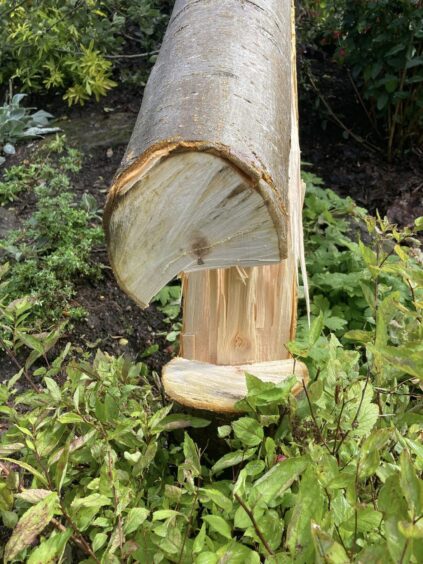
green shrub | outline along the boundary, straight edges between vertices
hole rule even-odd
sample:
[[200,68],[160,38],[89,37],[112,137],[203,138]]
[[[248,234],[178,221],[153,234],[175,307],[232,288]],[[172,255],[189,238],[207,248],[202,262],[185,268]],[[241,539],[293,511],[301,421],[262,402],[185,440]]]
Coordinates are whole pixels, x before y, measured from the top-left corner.
[[108,90],[117,84],[112,78],[113,64],[124,46],[126,31],[129,26],[142,51],[154,47],[160,35],[161,25],[165,19],[160,9],[168,3],[158,0],[104,1],[98,2],[91,0],[39,0],[19,2],[10,8],[8,0],[0,0],[0,17],[2,24],[0,31],[0,40],[3,46],[0,55],[0,85],[5,85],[11,79],[17,82],[24,91],[36,92],[42,90],[65,91],[64,98],[69,104],[82,103],[93,96],[97,99],[106,94]]
[[336,52],[335,56],[339,62],[344,63],[350,67],[353,79],[360,91],[373,127],[378,135],[386,139],[387,152],[389,159],[414,145],[419,147],[423,142],[423,6],[422,0],[357,0],[353,2],[329,0],[320,2],[306,2],[306,9],[300,22],[300,26],[307,41],[315,41],[322,46],[332,46]]
[[[18,328],[14,332],[31,351],[30,359],[8,383],[0,386],[0,410],[4,431],[0,439],[0,515],[11,536],[4,548],[4,561],[46,562],[62,558],[66,561],[104,562],[247,563],[371,562],[418,563],[423,560],[423,471],[421,391],[423,376],[423,301],[422,256],[409,229],[402,233],[382,219],[367,218],[362,228],[364,243],[350,243],[362,260],[350,258],[347,215],[364,216],[353,204],[317,187],[308,191],[310,209],[306,221],[307,245],[317,245],[327,232],[328,244],[348,276],[348,264],[361,273],[365,305],[352,290],[352,281],[346,279],[344,294],[313,284],[315,315],[310,329],[302,327],[298,340],[289,349],[308,364],[311,379],[306,392],[296,398],[291,395],[294,377],[278,385],[264,383],[247,374],[248,398],[238,406],[246,412],[220,426],[213,444],[209,429],[204,436],[205,449],[193,440],[195,429],[207,426],[208,420],[171,412],[145,366],[98,352],[94,362],[73,359],[70,344],[54,361],[34,367],[34,358],[40,362],[56,336],[24,336]],[[318,292],[332,307],[351,294],[350,308],[360,307],[362,318],[335,324],[336,335],[330,330],[325,309],[318,314]],[[159,295],[164,308],[177,297],[176,291]],[[342,240],[334,241],[337,216],[341,216]],[[29,391],[21,388],[21,378],[31,382]],[[325,254],[333,278],[335,263]],[[5,349],[13,358],[12,337]],[[312,280],[323,272],[317,268]],[[317,180],[308,174],[308,184]],[[415,229],[423,228],[421,219]]]
[[[45,320],[57,320],[64,314],[73,315],[68,302],[74,294],[76,282],[82,277],[95,277],[100,275],[99,266],[91,260],[91,252],[94,246],[103,240],[103,235],[97,215],[96,206],[92,205],[91,198],[87,196],[77,205],[72,189],[69,173],[79,171],[82,156],[74,149],[64,147],[62,138],[58,138],[44,148],[41,154],[26,171],[26,165],[16,166],[2,184],[7,185],[12,182],[14,195],[31,188],[36,195],[36,204],[34,212],[18,231],[10,233],[1,245],[7,254],[10,264],[0,287],[0,298],[16,299],[28,295],[35,303],[32,313]],[[12,173],[15,180],[9,180]]]
[[423,5],[420,0],[361,0],[354,2],[348,2],[345,9],[343,29],[342,54],[346,61],[352,68],[353,77],[358,80],[365,99],[374,115],[385,123],[388,139],[388,153],[390,158],[395,149],[401,150],[413,144],[420,145],[423,141]]

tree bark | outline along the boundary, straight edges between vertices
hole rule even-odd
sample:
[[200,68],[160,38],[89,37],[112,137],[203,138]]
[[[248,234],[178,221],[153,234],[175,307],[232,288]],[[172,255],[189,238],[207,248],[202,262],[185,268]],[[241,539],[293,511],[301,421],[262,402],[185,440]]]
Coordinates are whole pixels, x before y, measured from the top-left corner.
[[266,264],[275,264],[288,255],[287,235],[289,215],[288,180],[291,122],[291,66],[290,1],[273,0],[177,0],[158,59],[149,79],[138,119],[126,153],[109,194],[105,215],[105,224],[111,262],[120,285],[142,306],[146,305],[155,293],[178,273],[230,266],[248,267]]

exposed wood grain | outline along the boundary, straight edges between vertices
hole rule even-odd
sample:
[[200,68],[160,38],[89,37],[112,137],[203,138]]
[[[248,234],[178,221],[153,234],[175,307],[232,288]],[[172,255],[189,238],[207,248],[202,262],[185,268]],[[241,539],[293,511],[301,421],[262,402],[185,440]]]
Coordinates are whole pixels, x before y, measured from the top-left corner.
[[294,385],[292,392],[297,395],[303,388],[303,380],[308,383],[308,372],[305,365],[291,359],[269,362],[248,364],[237,366],[217,366],[213,364],[192,361],[179,357],[172,360],[164,369],[162,378],[166,392],[171,399],[187,407],[223,413],[233,413],[238,411],[235,404],[246,396],[247,392],[245,373],[251,374],[266,382],[280,383],[294,374],[297,378],[299,383]]
[[287,256],[288,207],[288,168],[290,148],[291,112],[290,2],[276,0],[200,0],[177,0],[158,59],[147,84],[139,116],[123,162],[109,194],[105,215],[105,224],[111,262],[120,286],[141,305],[146,305],[156,291],[179,272],[230,266],[247,267],[278,262]]

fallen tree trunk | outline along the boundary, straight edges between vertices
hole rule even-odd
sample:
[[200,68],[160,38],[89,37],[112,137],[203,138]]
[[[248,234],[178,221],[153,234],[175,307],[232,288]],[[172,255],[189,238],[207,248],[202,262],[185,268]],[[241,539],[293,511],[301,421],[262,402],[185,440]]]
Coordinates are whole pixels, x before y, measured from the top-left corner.
[[[288,189],[289,209],[287,246],[288,258],[275,265],[262,266],[243,269],[236,267],[185,274],[183,278],[184,311],[181,338],[181,358],[174,359],[163,371],[163,384],[168,395],[174,400],[186,406],[221,412],[233,412],[237,411],[236,402],[246,395],[245,371],[265,381],[278,383],[294,374],[298,379],[292,390],[295,395],[301,392],[308,381],[308,372],[305,364],[291,360],[285,344],[295,338],[297,319],[298,266],[303,257],[302,211],[304,192],[300,171],[300,152],[298,132],[298,119],[294,11],[290,28],[284,30],[291,36],[291,108],[290,152],[288,170],[289,184]],[[307,288],[306,275],[303,282]]]
[[291,121],[291,2],[276,0],[177,0],[157,62],[150,76],[136,126],[120,169],[109,194],[105,216],[105,224],[112,267],[122,288],[143,307],[169,281],[179,273],[213,268],[234,266],[245,267],[279,263],[288,253],[287,235],[289,214],[288,185]]

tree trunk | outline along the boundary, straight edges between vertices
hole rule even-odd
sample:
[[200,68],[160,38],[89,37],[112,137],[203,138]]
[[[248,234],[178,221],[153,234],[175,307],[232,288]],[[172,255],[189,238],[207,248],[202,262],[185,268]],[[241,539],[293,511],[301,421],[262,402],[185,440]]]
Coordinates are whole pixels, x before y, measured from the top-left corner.
[[291,359],[285,345],[295,336],[297,301],[297,269],[303,250],[301,214],[304,194],[300,171],[293,10],[289,2],[278,0],[177,0],[159,57],[148,83],[138,121],[107,203],[106,222],[111,262],[123,289],[142,305],[176,274],[183,272],[184,318],[180,356],[163,368],[163,386],[170,397],[185,406],[220,412],[233,412],[246,392],[245,371],[266,381],[280,382],[295,373],[298,383],[292,390],[298,394],[308,377],[306,366]]
[[143,306],[178,273],[230,266],[248,267],[276,263],[287,257],[288,203],[288,171],[291,123],[291,65],[290,2],[278,0],[177,0],[158,59],[149,79],[138,119],[125,156],[109,194],[105,215],[105,224],[112,266],[122,288]]

